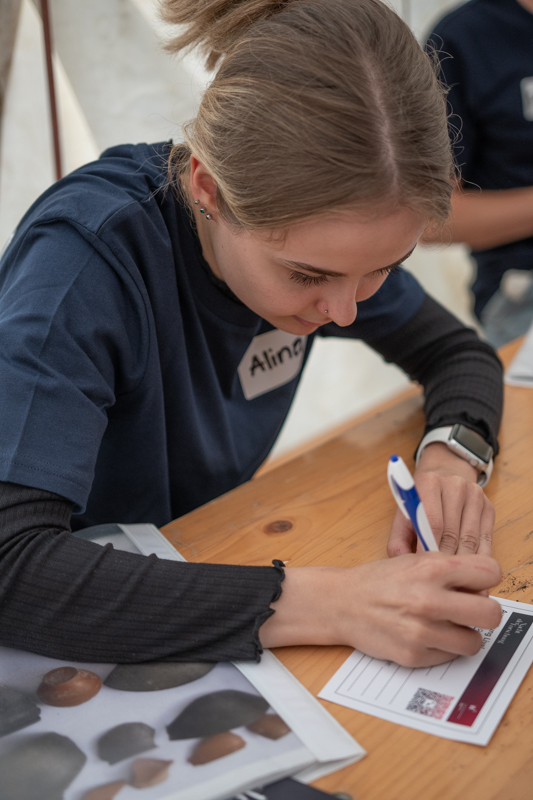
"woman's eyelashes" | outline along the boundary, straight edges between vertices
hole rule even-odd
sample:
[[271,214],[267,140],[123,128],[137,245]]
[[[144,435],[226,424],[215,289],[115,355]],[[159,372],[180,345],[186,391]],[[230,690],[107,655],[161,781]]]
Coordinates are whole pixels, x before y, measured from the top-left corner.
[[295,271],[290,271],[290,279],[299,284],[306,287],[313,286],[319,286],[323,285],[328,282],[328,276],[324,275],[316,276],[311,276]]
[[[290,271],[290,279],[299,284],[305,287],[325,285],[329,279],[327,275],[311,276],[295,271]],[[399,265],[378,269],[367,275],[367,277],[377,277],[385,275],[386,276],[394,272],[399,271]]]
[[374,271],[373,275],[384,275],[386,276],[392,273],[398,272],[399,270],[399,266],[401,265],[395,265],[395,266],[383,268],[378,270]]

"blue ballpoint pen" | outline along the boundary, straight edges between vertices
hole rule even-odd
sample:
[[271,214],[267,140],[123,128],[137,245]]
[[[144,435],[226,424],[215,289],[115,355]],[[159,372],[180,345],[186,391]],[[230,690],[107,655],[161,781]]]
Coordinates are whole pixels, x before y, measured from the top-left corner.
[[425,511],[415,486],[414,481],[407,467],[402,459],[396,455],[392,455],[389,460],[387,474],[390,487],[397,504],[404,516],[411,521],[418,538],[425,551],[438,551],[438,546],[431,528]]

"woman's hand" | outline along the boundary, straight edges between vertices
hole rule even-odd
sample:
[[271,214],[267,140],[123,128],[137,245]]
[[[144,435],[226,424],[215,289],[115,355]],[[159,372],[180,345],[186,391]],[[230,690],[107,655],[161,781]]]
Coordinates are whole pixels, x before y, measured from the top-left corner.
[[[470,464],[457,456],[442,443],[433,443],[425,448],[415,475],[416,486],[425,509],[433,532],[442,552],[452,554],[462,554],[477,553],[490,556],[495,515],[493,506],[477,483],[478,473]],[[387,548],[390,557],[413,552],[417,546],[416,535],[410,523],[398,509],[394,519]]]
[[473,627],[492,628],[499,624],[501,617],[500,603],[482,593],[499,582],[502,573],[496,561],[484,555],[448,556],[441,553],[426,553],[421,555],[411,554],[346,569],[327,567],[287,568],[280,599],[271,605],[275,612],[260,628],[260,639],[264,647],[310,644],[332,645],[341,644],[354,647],[374,657],[391,660],[408,667],[429,666],[447,661],[459,655],[473,655],[480,649],[482,637]]

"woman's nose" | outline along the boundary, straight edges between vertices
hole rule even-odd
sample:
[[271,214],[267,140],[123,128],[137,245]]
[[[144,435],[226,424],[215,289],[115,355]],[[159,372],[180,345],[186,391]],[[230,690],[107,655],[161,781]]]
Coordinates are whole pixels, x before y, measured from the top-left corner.
[[356,317],[357,311],[357,306],[354,292],[352,296],[346,296],[346,294],[330,295],[319,302],[319,310],[326,315],[331,320],[341,327],[347,326],[353,323]]

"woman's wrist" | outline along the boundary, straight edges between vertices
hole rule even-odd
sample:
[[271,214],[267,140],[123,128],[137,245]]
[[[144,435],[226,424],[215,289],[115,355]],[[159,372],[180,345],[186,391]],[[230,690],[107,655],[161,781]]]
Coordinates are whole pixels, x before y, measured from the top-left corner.
[[342,599],[345,595],[343,587],[346,570],[334,567],[322,566],[320,567],[300,567],[286,568],[281,597],[270,605],[275,612],[260,628],[259,635],[262,646],[266,648],[308,644],[324,645],[339,644],[344,640],[337,624],[342,618]]
[[442,474],[457,475],[462,477],[471,482],[477,483],[478,477],[478,473],[476,469],[469,464],[466,460],[461,458],[453,452],[443,442],[433,442],[425,447],[422,453],[416,470],[416,474],[423,472],[438,472]]

